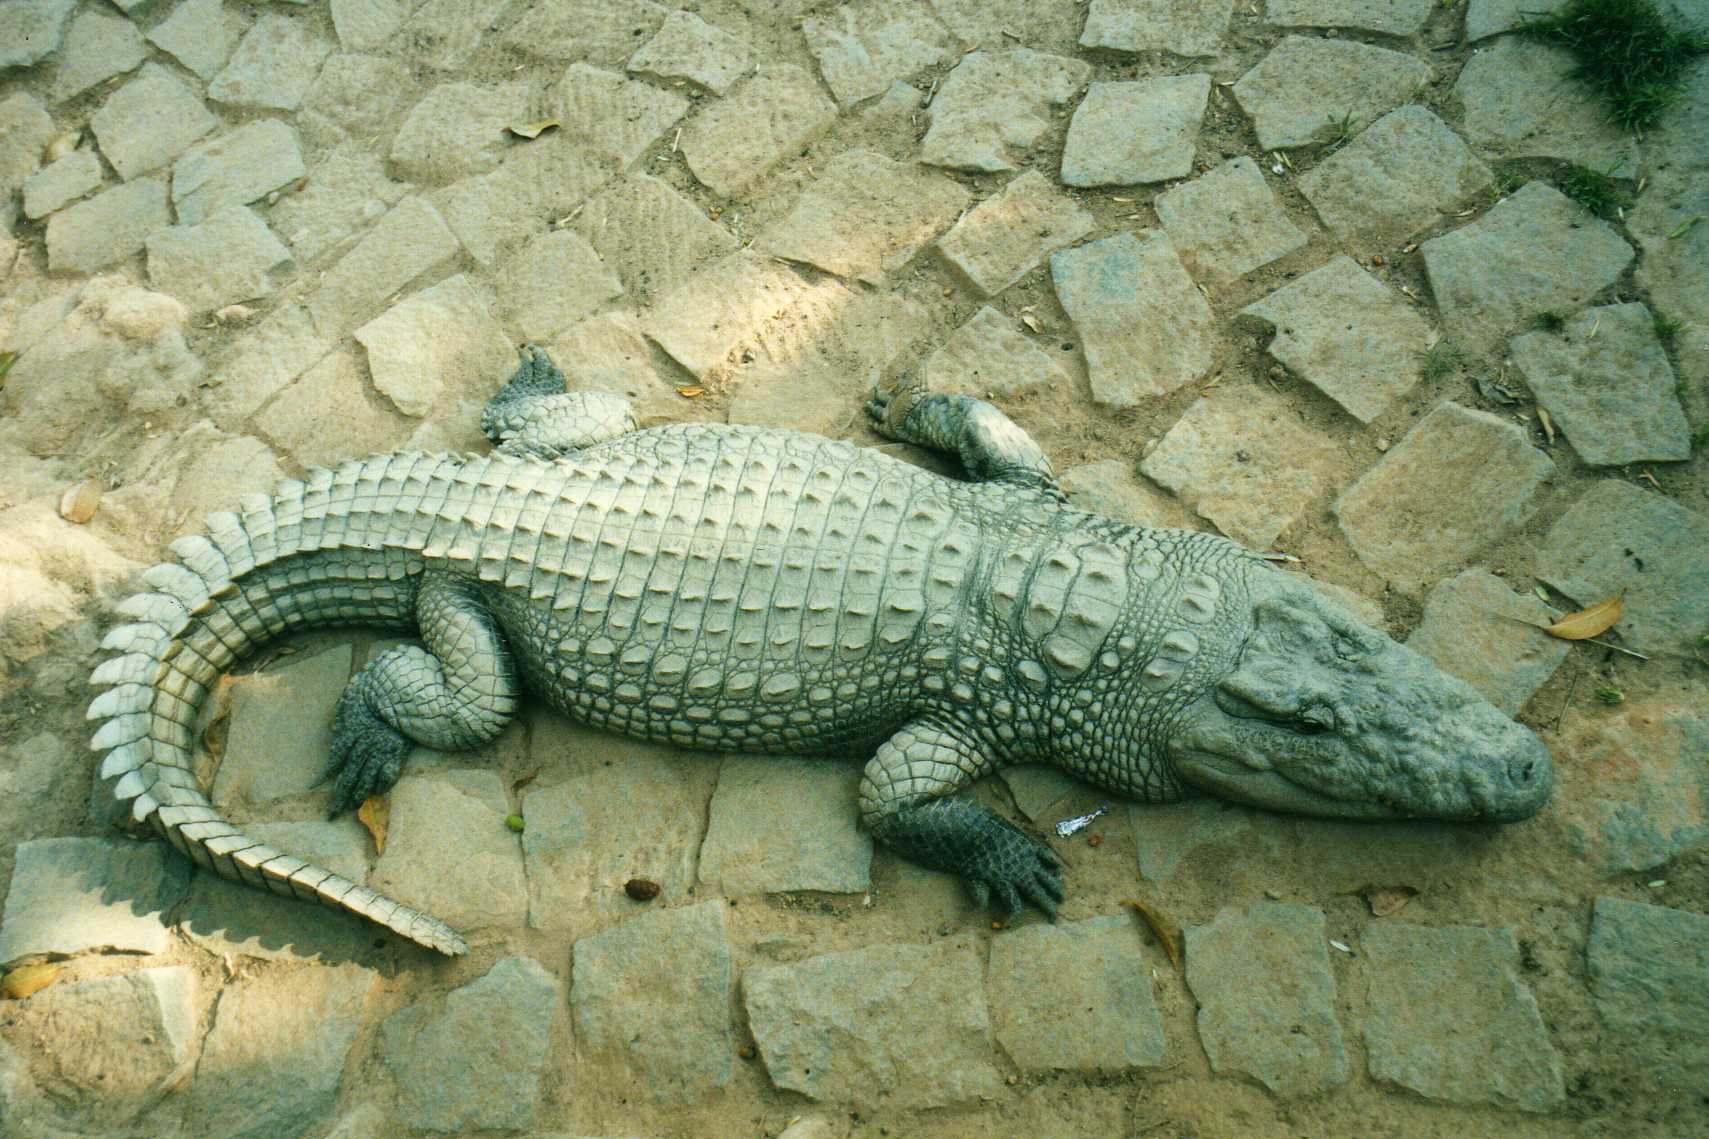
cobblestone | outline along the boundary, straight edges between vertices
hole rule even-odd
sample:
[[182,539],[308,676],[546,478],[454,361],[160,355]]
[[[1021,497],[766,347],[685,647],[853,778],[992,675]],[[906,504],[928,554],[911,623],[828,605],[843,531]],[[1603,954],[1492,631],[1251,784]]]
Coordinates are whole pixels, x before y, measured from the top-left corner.
[[1349,28],[1397,36],[1413,36],[1422,29],[1434,7],[1432,0],[1272,0],[1266,6],[1265,16],[1268,23],[1285,27]]
[[406,0],[331,0],[330,13],[340,45],[347,52],[357,52],[373,50],[385,44],[402,25],[410,7]]
[[1694,912],[1603,896],[1595,900],[1587,952],[1591,989],[1600,1018],[1621,1049],[1632,1049],[1655,1077],[1666,1084],[1694,1088],[1709,1056],[1709,936],[1709,917]]
[[1197,276],[1223,285],[1305,246],[1308,239],[1287,217],[1253,160],[1241,156],[1189,182],[1168,189],[1158,196],[1154,207],[1184,265]]
[[1016,169],[1018,152],[1033,146],[1050,126],[1049,108],[1065,104],[1083,85],[1091,69],[1085,62],[1023,49],[1001,52],[974,52],[963,58],[945,80],[929,108],[931,124],[921,144],[921,158],[926,163],[961,170],[988,173]]
[[1090,214],[1052,187],[1048,179],[1036,171],[1029,171],[1010,182],[1001,192],[985,200],[961,218],[937,244],[944,258],[979,290],[990,297],[1016,283],[1055,250],[1071,243],[1091,232],[1094,223]]
[[[572,231],[558,230],[536,237],[509,259],[499,275],[499,303],[510,325],[531,341],[549,340],[624,291],[617,275],[584,238]],[[469,373],[467,387],[473,394],[489,383],[496,371],[483,361],[481,369]]]
[[4,199],[20,188],[25,180],[40,168],[44,149],[56,131],[53,119],[35,99],[23,91],[15,91],[0,102],[0,199]]
[[1709,749],[1709,718],[1684,688],[1664,685],[1658,693],[1627,698],[1618,709],[1570,707],[1563,717],[1559,736],[1561,753],[1575,756],[1574,768],[1563,781],[1561,818],[1575,854],[1606,873],[1618,875],[1657,871],[1709,837],[1709,779],[1699,758]]
[[844,108],[884,92],[893,80],[904,79],[948,59],[954,49],[954,41],[923,0],[862,0],[841,5],[822,19],[810,16],[801,22],[802,33],[826,83]]
[[1411,55],[1350,41],[1289,36],[1233,85],[1232,92],[1243,110],[1252,118],[1260,145],[1267,150],[1302,146],[1320,142],[1342,129],[1342,123],[1357,129],[1410,99],[1427,80],[1430,67]]
[[121,839],[49,838],[18,844],[0,932],[0,961],[10,962],[32,954],[70,955],[91,949],[150,954],[164,953],[171,941],[164,915],[183,898],[190,878],[190,865],[161,844],[140,844]]
[[[511,343],[492,313],[492,298],[461,273],[406,298],[353,333],[367,351],[368,368],[375,388],[405,415],[420,417],[459,399],[482,399],[492,386],[492,377],[501,374],[515,359]],[[530,323],[525,321],[518,324],[531,339]]]
[[217,121],[191,90],[160,65],[150,63],[143,67],[140,74],[115,91],[89,121],[102,153],[123,180],[129,180],[165,165],[217,125]]
[[519,84],[496,87],[460,82],[437,85],[412,107],[392,141],[390,159],[392,167],[404,180],[432,184],[448,182],[496,168],[508,144],[505,126],[521,121],[526,115],[527,93]]
[[147,238],[150,283],[180,299],[193,311],[208,311],[231,303],[263,297],[275,291],[269,272],[290,261],[290,253],[272,232],[252,211],[241,206],[228,206],[199,224],[174,226],[156,231]]
[[170,224],[166,184],[156,179],[143,179],[111,187],[52,216],[47,223],[46,240],[50,270],[56,273],[90,273],[142,252],[148,235]]
[[407,772],[390,794],[390,822],[386,847],[374,867],[369,885],[389,897],[435,914],[462,931],[517,929],[525,920],[528,898],[522,853],[516,837],[503,825],[511,806],[499,773],[492,770],[449,769]]
[[0,71],[29,66],[58,50],[63,40],[66,22],[75,4],[75,0],[17,0],[0,11],[0,65]]
[[934,391],[974,396],[978,398],[1010,397],[1040,386],[1048,388],[1066,386],[1072,379],[1054,355],[1038,346],[1021,331],[1017,323],[988,304],[950,335],[926,360],[925,371],[928,387]]
[[191,224],[206,220],[227,207],[250,204],[304,176],[305,169],[296,132],[281,120],[266,119],[253,122],[189,149],[173,166],[173,201],[180,223]]
[[1511,716],[1517,715],[1526,702],[1554,673],[1571,648],[1569,643],[1540,631],[1560,616],[1534,596],[1516,593],[1499,578],[1483,569],[1470,569],[1437,584],[1425,598],[1422,622],[1405,643],[1446,671],[1472,684],[1485,698]]
[[[690,105],[684,96],[581,63],[568,67],[557,89],[557,110],[562,122],[561,134],[576,140],[619,171],[633,165],[645,150],[684,115]],[[770,97],[785,101],[797,94],[782,83],[769,86]],[[712,105],[711,112],[728,104],[721,102]]]
[[671,11],[657,33],[629,59],[628,72],[667,80],[686,79],[718,95],[724,95],[735,82],[753,69],[752,54],[746,44],[731,34],[689,12]]
[[61,59],[52,86],[54,102],[62,102],[114,77],[132,71],[143,62],[146,52],[142,35],[129,20],[97,9],[89,9],[77,16],[70,24],[61,49]]
[[34,219],[42,218],[75,201],[102,185],[103,177],[99,161],[90,150],[77,150],[45,167],[23,180],[24,216]]
[[[721,895],[802,891],[858,893],[869,889],[873,840],[860,828],[854,807],[860,774],[853,766],[828,764],[823,761],[731,756],[724,759],[710,810],[706,837],[700,850],[698,874],[701,885]],[[787,833],[771,825],[779,816],[791,819]]]
[[1485,155],[1497,158],[1559,158],[1620,177],[1632,177],[1637,155],[1636,140],[1613,123],[1602,100],[1576,76],[1577,62],[1567,50],[1517,37],[1507,37],[1475,53],[1465,65],[1452,91],[1464,109],[1463,123],[1467,137]]
[[1210,89],[1210,77],[1204,73],[1130,81],[1093,83],[1071,119],[1061,165],[1061,178],[1066,185],[1084,187],[1160,182],[1189,175]]
[[617,273],[627,296],[641,305],[682,285],[697,267],[735,251],[740,243],[729,232],[710,219],[700,207],[654,176],[635,175],[619,180],[590,200],[575,221],[575,230],[593,246],[607,267]]
[[683,129],[681,143],[683,156],[696,178],[714,192],[727,197],[743,191],[787,157],[797,153],[830,125],[837,111],[806,72],[792,65],[767,65],[746,80],[722,100],[701,110]]
[[1079,45],[1083,47],[1135,54],[1150,51],[1165,51],[1182,56],[1210,57],[1221,54],[1233,7],[1233,0],[1195,0],[1189,4],[1171,0],[1091,0]]
[[1181,265],[1166,233],[1152,230],[1142,240],[1126,232],[1053,255],[1050,268],[1057,295],[1082,339],[1094,400],[1115,409],[1136,406],[1142,398],[1165,394],[1208,373],[1215,345],[1212,311]]
[[241,34],[241,25],[235,14],[225,10],[222,0],[184,0],[166,18],[147,32],[147,38],[204,81],[210,79],[222,69],[235,49]]
[[380,305],[386,297],[455,255],[457,242],[436,210],[421,198],[408,198],[392,208],[376,226],[348,253],[322,277],[319,288],[306,300],[306,306],[321,334],[334,337],[350,329]]
[[230,106],[294,111],[300,104],[321,64],[333,47],[315,32],[309,20],[268,12],[259,17],[241,39],[225,67],[208,83],[208,98]]

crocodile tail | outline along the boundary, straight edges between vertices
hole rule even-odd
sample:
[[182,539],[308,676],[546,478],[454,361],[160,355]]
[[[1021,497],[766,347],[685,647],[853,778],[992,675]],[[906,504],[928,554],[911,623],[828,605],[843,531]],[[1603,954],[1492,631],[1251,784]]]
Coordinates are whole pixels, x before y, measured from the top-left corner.
[[448,924],[323,868],[316,867],[245,835],[217,811],[195,779],[192,764],[193,735],[202,704],[219,675],[245,655],[290,630],[340,623],[411,625],[413,572],[420,560],[398,536],[453,457],[399,454],[358,461],[281,484],[272,495],[249,495],[236,511],[210,515],[205,533],[171,543],[176,560],[155,566],[142,576],[149,588],[117,606],[130,622],[111,629],[101,646],[110,654],[92,673],[91,684],[108,686],[90,705],[86,718],[101,722],[91,746],[105,755],[100,776],[116,780],[115,793],[137,822],[149,824],[194,862],[228,879],[361,915],[423,945],[453,956],[468,951],[462,938]]

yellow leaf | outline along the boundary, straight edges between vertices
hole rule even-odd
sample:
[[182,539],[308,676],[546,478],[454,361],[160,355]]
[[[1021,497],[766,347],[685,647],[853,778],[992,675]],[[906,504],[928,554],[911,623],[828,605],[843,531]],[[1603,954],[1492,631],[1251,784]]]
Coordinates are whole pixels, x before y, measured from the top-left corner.
[[560,122],[555,119],[546,119],[525,123],[508,125],[506,129],[509,133],[517,137],[529,140],[533,140],[546,131],[560,126]]
[[59,506],[59,514],[68,521],[78,524],[85,524],[94,517],[103,492],[102,484],[97,479],[88,479],[67,489],[62,496]]
[[1560,639],[1573,640],[1583,640],[1597,636],[1612,627],[1620,618],[1623,606],[1622,598],[1617,595],[1561,618],[1543,630],[1547,633]]
[[374,842],[376,855],[383,854],[386,841],[389,815],[389,803],[383,796],[374,796],[364,801],[358,809],[357,814],[358,819],[368,830]]
[[55,982],[60,971],[60,966],[51,964],[24,965],[7,973],[0,980],[0,998],[11,1000],[22,1000]]
[[703,394],[704,388],[696,386],[688,387],[677,387],[678,394],[686,398],[693,398]]
[[1182,957],[1181,940],[1182,936],[1180,926],[1162,912],[1142,901],[1131,899],[1124,899],[1121,904],[1131,907],[1148,926],[1174,967],[1180,967]]

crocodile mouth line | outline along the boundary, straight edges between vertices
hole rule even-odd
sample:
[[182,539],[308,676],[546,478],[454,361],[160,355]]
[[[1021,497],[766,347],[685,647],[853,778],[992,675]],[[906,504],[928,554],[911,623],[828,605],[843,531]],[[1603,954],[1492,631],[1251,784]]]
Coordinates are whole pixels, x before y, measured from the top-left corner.
[[[1284,804],[1289,811],[1322,817],[1349,819],[1397,819],[1410,817],[1409,813],[1379,800],[1338,798],[1312,789],[1271,768],[1254,768],[1236,755],[1200,747],[1180,749],[1175,758],[1176,771],[1183,773],[1185,782],[1236,801],[1271,808]],[[1198,762],[1182,763],[1190,759]]]

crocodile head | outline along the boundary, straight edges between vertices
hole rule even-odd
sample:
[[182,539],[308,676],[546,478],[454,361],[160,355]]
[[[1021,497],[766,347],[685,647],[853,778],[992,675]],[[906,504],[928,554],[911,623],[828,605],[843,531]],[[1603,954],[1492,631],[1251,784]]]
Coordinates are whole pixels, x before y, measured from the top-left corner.
[[1327,601],[1303,583],[1275,574],[1284,583],[1260,590],[1252,608],[1250,632],[1233,668],[1194,700],[1169,734],[1169,757],[1181,781],[1221,797],[1272,809],[1328,817],[1509,821],[1530,817],[1547,801],[1553,781],[1551,757],[1539,737],[1486,702],[1474,689]]

